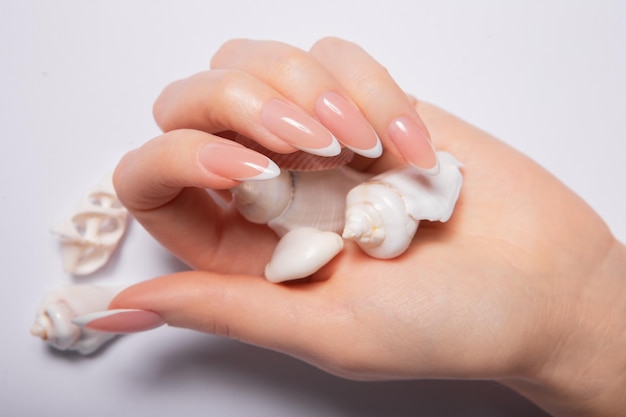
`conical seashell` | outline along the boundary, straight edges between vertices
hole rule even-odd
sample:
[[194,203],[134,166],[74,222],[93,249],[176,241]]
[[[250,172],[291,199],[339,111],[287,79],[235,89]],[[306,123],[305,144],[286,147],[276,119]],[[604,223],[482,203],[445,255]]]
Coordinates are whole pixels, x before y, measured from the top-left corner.
[[415,234],[420,220],[438,221],[445,222],[451,217],[460,193],[463,179],[460,170],[460,164],[450,153],[438,152],[440,171],[437,175],[425,175],[420,170],[410,167],[390,171],[375,177],[351,190],[347,196],[346,224],[343,233],[344,238],[356,241],[363,250],[371,256],[383,259],[393,258],[403,253],[410,244]]
[[283,236],[275,249],[272,259],[265,268],[265,278],[272,282],[280,282],[302,278],[312,275],[325,265],[343,249],[343,239],[336,233],[308,227],[301,227],[292,230]]
[[128,220],[128,211],[120,204],[114,189],[111,175],[109,175],[83,197],[79,203],[73,215],[62,223],[54,227],[51,231],[60,237],[62,257],[64,271],[78,275],[85,275],[93,272],[105,265],[109,259],[125,233]]
[[46,296],[38,308],[34,324],[31,329],[31,334],[41,339],[56,349],[76,351],[82,354],[91,354],[115,336],[111,334],[85,330],[72,323],[72,318],[96,311],[106,310],[111,300],[122,289],[82,285],[62,287],[51,292]]

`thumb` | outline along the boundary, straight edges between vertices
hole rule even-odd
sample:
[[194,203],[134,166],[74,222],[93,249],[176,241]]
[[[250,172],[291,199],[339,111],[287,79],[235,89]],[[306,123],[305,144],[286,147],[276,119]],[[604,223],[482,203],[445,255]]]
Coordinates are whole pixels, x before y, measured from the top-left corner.
[[245,342],[298,356],[312,336],[305,327],[311,327],[311,312],[315,312],[314,297],[302,287],[312,284],[292,284],[288,286],[273,284],[257,276],[237,275],[224,275],[203,271],[186,271],[164,276],[136,284],[120,292],[111,302],[109,309],[134,309],[145,310],[156,313],[170,326],[187,328],[240,340]]

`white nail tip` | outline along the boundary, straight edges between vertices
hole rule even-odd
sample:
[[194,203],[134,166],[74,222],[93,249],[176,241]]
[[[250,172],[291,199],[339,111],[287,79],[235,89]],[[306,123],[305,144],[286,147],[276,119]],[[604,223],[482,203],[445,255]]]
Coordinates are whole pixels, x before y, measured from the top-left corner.
[[429,176],[435,176],[439,174],[441,170],[441,166],[439,162],[439,159],[437,159],[436,164],[432,167],[427,169],[419,167],[412,165],[412,167],[421,173],[421,174]]
[[255,169],[260,173],[251,177],[239,178],[235,178],[235,180],[242,181],[256,181],[267,180],[275,178],[280,175],[280,169],[275,162],[268,158],[268,166],[264,167],[250,162],[244,164]]
[[333,157],[339,155],[341,151],[341,146],[336,138],[333,135],[332,141],[329,145],[323,148],[311,148],[294,145],[298,149],[311,154],[324,157]]
[[365,157],[373,159],[380,157],[382,155],[383,149],[381,142],[377,139],[376,144],[372,148],[368,149],[362,149],[346,145],[349,149],[358,154]]
[[76,317],[71,320],[73,324],[84,328],[90,323],[96,320],[113,316],[120,314],[132,312],[141,312],[145,310],[137,309],[114,309],[112,310],[108,310],[90,313]]

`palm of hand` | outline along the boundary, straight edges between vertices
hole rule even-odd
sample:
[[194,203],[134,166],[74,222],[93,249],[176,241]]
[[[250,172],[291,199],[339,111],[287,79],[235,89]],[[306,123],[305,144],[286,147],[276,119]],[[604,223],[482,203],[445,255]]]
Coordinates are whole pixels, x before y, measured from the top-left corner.
[[[143,285],[124,293],[118,303],[133,299],[133,305],[148,309],[156,305],[172,325],[227,335],[300,357],[334,373],[356,378],[441,377],[494,378],[515,375],[517,368],[541,367],[541,363],[527,363],[535,357],[546,357],[537,344],[538,323],[542,323],[542,335],[551,323],[568,323],[563,318],[571,307],[552,301],[562,292],[578,292],[612,240],[609,232],[592,210],[535,163],[479,130],[435,108],[422,104],[419,111],[428,125],[437,148],[451,152],[464,164],[464,187],[453,218],[446,224],[421,224],[412,246],[401,257],[388,261],[372,259],[349,243],[342,253],[307,282],[284,285],[269,284],[259,277],[277,242],[277,236],[266,226],[249,224],[235,210],[222,210],[203,190],[188,188],[178,195],[176,204],[202,213],[207,222],[188,239],[160,238],[175,254],[198,270],[184,276],[147,283],[153,291],[145,291]],[[369,168],[376,173],[387,169],[396,162],[385,156]],[[153,223],[150,230],[159,238],[160,228]],[[541,345],[559,344],[559,340],[541,341]]]

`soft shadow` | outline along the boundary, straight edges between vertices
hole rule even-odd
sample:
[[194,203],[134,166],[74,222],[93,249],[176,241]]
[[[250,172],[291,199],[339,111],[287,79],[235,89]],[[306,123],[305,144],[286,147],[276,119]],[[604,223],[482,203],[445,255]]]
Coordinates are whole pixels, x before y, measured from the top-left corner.
[[88,355],[85,355],[73,350],[67,350],[63,351],[46,344],[44,346],[48,355],[56,360],[63,360],[72,363],[81,363],[86,361],[95,360],[100,357],[106,355],[107,351],[123,337],[114,337],[105,343],[94,352]]
[[462,416],[479,415],[483,417],[550,417],[534,405],[502,385],[488,381],[455,381],[433,380],[383,382],[358,382],[346,380],[330,375],[305,363],[284,355],[234,341],[209,337],[208,343],[198,342],[164,352],[155,367],[156,375],[152,374],[145,382],[166,389],[183,381],[207,385],[213,384],[217,381],[228,381],[239,386],[264,387],[287,397],[307,399],[315,403],[323,403],[339,411],[340,415],[365,417]]

